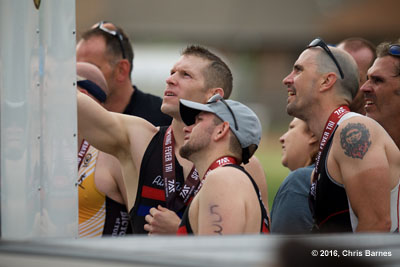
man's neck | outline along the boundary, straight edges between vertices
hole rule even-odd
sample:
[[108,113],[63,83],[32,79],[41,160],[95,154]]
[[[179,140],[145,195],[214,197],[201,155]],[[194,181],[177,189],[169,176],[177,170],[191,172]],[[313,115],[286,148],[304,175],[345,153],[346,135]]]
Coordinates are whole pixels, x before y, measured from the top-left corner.
[[218,154],[203,156],[196,158],[198,159],[193,159],[194,162],[200,178],[203,179],[206,173],[214,162],[223,157],[227,157],[230,156],[229,153],[221,153],[220,150],[216,150],[218,149],[214,150],[218,152]]
[[386,123],[382,123],[381,125],[387,132],[393,140],[399,149],[400,149],[400,125],[396,120],[392,120],[388,123],[391,125],[387,125]]
[[175,148],[179,150],[182,145],[183,145],[184,141],[184,133],[183,129],[185,126],[185,124],[180,120],[178,120],[174,118],[172,121],[171,125],[174,137],[175,143]]
[[122,113],[124,112],[131,99],[132,95],[134,92],[134,88],[130,83],[127,83],[122,87],[113,90],[107,97],[104,107],[109,111],[115,112]]
[[194,164],[190,161],[181,157],[179,152],[184,142],[184,133],[183,129],[185,125],[182,121],[177,119],[173,118],[171,125],[173,133],[175,143],[174,152],[175,150],[175,155],[178,161],[183,168],[184,176],[185,181],[187,177]]
[[324,130],[325,125],[333,111],[334,111],[341,106],[347,104],[333,104],[329,105],[325,105],[317,111],[311,113],[313,114],[310,116],[305,120],[311,132],[313,132],[320,141],[322,136],[322,135],[325,129]]

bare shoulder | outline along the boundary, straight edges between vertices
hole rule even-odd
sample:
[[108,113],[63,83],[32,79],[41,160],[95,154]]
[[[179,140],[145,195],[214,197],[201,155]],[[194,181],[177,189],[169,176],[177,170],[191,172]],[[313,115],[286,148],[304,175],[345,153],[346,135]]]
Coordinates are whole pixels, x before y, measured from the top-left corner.
[[393,142],[390,137],[383,128],[375,121],[365,116],[355,116],[344,121],[340,124],[334,137],[334,143],[336,144],[336,148],[344,153],[347,157],[355,159],[363,159],[368,152],[374,147],[380,147],[384,148],[386,143]]
[[346,127],[350,124],[351,125],[357,124],[361,124],[365,126],[368,126],[370,129],[380,131],[380,130],[384,130],[376,121],[366,116],[361,115],[357,115],[349,118],[345,120],[339,125],[338,129],[339,131]]
[[146,120],[140,117],[123,114],[117,113],[113,113],[119,116],[120,120],[127,129],[131,132],[142,132],[148,134],[153,134],[153,135],[158,132],[159,128],[160,127],[156,127],[152,124]]
[[387,135],[387,133],[385,130],[379,123],[372,119],[366,116],[354,116],[344,121],[339,125],[338,130],[340,132],[346,129],[346,132],[348,132],[348,129],[352,128],[353,129],[365,129],[374,134],[383,134]]
[[134,159],[135,162],[142,159],[143,154],[154,135],[159,131],[159,127],[156,127],[149,122],[142,118],[135,116],[128,115],[116,113],[113,114],[118,115],[120,119],[121,127],[124,127],[127,135],[126,138],[128,140],[127,144],[131,147],[130,150],[131,155]]
[[218,188],[218,191],[230,191],[243,190],[245,186],[250,186],[251,184],[250,180],[244,172],[234,167],[227,166],[225,167],[220,167],[210,172],[207,176],[205,182],[203,186],[205,188],[214,188],[212,189]]

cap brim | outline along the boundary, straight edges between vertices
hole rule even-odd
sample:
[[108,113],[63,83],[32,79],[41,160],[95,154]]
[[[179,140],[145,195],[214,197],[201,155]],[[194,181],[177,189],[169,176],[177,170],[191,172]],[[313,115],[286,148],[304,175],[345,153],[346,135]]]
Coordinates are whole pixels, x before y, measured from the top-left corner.
[[180,114],[183,122],[188,126],[194,124],[196,116],[202,111],[214,113],[214,111],[210,108],[207,105],[187,100],[181,99],[180,100]]

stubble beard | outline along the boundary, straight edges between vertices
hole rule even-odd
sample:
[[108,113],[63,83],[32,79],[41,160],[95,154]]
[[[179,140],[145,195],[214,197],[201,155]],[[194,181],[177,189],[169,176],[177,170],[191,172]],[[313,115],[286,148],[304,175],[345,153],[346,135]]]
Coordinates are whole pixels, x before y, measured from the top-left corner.
[[179,152],[182,157],[191,161],[192,161],[193,157],[196,153],[201,151],[203,148],[207,147],[210,142],[210,138],[206,136],[202,136],[201,139],[193,140],[189,141],[181,147]]
[[182,157],[189,160],[193,162],[193,160],[195,153],[199,152],[204,149],[207,149],[211,141],[211,134],[215,127],[215,124],[214,126],[210,126],[205,132],[200,135],[188,140],[180,149],[179,152]]
[[287,112],[288,115],[296,117],[296,108],[295,103],[291,102],[293,103],[288,103],[286,108]]

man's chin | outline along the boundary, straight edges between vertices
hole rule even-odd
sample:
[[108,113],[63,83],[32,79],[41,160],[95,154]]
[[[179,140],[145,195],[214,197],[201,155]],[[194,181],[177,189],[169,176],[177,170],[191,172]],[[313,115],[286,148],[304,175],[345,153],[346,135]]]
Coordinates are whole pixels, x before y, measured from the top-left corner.
[[178,108],[171,106],[173,105],[168,104],[164,104],[164,102],[161,107],[161,111],[165,114],[170,116],[171,117],[175,118],[177,113],[179,116],[179,110],[176,109]]
[[185,145],[181,147],[179,153],[181,157],[190,161],[190,157],[193,153],[193,151],[186,145]]
[[288,115],[295,117],[296,117],[295,114],[294,110],[292,109],[294,108],[289,107],[289,104],[286,109]]

